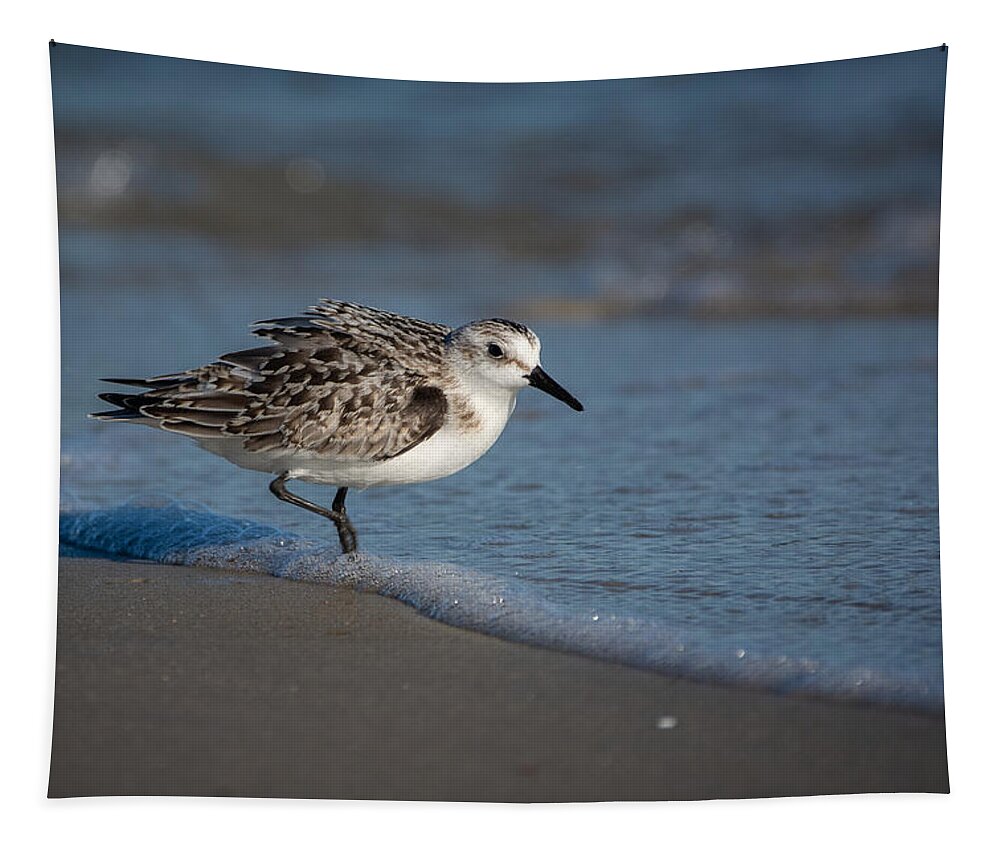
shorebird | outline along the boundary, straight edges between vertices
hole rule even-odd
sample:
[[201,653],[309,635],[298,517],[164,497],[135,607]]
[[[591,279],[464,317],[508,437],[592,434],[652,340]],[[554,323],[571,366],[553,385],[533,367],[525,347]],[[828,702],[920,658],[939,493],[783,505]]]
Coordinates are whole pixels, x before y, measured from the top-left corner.
[[[241,467],[273,474],[269,489],[279,499],[325,517],[335,524],[344,554],[357,550],[357,535],[345,509],[348,489],[425,482],[454,474],[482,456],[497,440],[515,407],[518,391],[531,385],[581,412],[583,405],[541,368],[538,336],[524,325],[504,319],[485,319],[452,328],[361,305],[325,299],[302,315],[256,322],[251,333],[268,340],[268,345],[222,355],[213,363],[186,371],[143,379],[101,379],[108,382],[141,388],[139,393],[99,393],[99,398],[117,407],[90,415],[97,419],[141,423],[194,438],[201,447]],[[292,479],[338,487],[330,509],[291,493],[286,484]]]

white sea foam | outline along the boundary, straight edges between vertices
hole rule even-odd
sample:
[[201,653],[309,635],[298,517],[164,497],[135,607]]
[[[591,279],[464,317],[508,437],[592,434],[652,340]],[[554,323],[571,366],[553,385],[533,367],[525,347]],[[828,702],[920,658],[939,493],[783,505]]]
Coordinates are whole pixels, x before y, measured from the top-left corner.
[[287,579],[348,587],[400,600],[427,616],[449,624],[537,646],[569,651],[662,673],[724,683],[738,683],[784,692],[798,692],[932,709],[940,708],[942,695],[914,682],[893,681],[866,670],[836,670],[812,660],[783,657],[761,658],[735,646],[730,653],[703,648],[667,623],[616,614],[570,609],[547,601],[529,583],[447,563],[401,561],[364,554],[342,555],[340,549],[283,533],[274,527],[217,515],[190,504],[171,502],[164,504],[132,504],[111,509],[64,513],[59,517],[62,555],[96,555],[267,574]]

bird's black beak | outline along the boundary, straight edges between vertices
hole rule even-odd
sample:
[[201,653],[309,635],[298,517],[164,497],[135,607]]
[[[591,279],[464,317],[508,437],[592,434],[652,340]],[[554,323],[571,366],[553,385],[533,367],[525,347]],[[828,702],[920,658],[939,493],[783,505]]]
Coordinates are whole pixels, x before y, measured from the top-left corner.
[[563,402],[576,411],[584,411],[583,405],[571,394],[548,375],[540,366],[536,366],[527,377],[530,385],[546,393]]

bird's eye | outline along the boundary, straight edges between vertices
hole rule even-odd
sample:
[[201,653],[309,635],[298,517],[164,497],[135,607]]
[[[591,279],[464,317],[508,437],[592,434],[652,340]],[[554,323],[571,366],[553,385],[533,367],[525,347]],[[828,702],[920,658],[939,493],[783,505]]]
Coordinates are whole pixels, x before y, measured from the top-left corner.
[[490,343],[487,347],[487,352],[490,357],[497,359],[504,357],[504,351],[497,343]]

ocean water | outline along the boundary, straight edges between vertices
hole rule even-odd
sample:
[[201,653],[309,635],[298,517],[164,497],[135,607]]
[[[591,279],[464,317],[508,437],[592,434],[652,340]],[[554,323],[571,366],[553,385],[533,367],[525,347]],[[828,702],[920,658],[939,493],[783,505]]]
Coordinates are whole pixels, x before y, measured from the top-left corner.
[[[936,309],[945,52],[935,49],[853,60],[719,74],[534,84],[437,83],[300,74],[56,45],[53,49],[53,87],[61,225],[108,235],[195,241],[206,234],[256,255],[277,249],[309,249],[301,261],[308,269],[329,253],[370,252],[359,274],[407,276],[413,289],[448,288],[455,299],[470,291],[503,290],[511,303],[554,296],[602,297],[661,309],[719,314],[858,311],[928,313]],[[299,267],[279,264],[269,286],[299,276]],[[427,262],[427,254],[449,255],[449,270]],[[205,277],[210,270],[192,256],[184,260]],[[465,263],[470,276],[454,274]]]
[[[853,203],[879,204],[890,198],[937,198],[940,181],[940,113],[943,108],[945,53],[935,48],[852,60],[712,74],[524,84],[406,81],[296,73],[58,45],[54,54],[53,83],[57,131],[65,140],[122,141],[127,149],[155,152],[154,142],[242,163],[283,161],[290,156],[313,158],[331,172],[358,180],[447,194],[482,204],[532,200],[579,218],[596,213],[628,222],[641,215],[661,216],[697,204],[769,218],[812,213]],[[199,191],[190,181],[179,181],[173,192]],[[165,194],[165,185],[146,186]]]
[[[99,375],[169,371],[198,361],[178,362],[177,351],[211,353],[240,346],[241,333],[219,334],[193,317],[171,324],[165,302],[152,298],[128,321],[144,344],[123,346],[101,305],[64,296],[64,385],[62,478],[64,546],[118,555],[243,568],[357,585],[408,601],[425,613],[456,624],[671,673],[929,708],[942,702],[936,455],[936,325],[933,320],[765,321],[726,323],[658,320],[539,325],[545,366],[587,406],[582,415],[531,389],[525,391],[503,437],[482,460],[451,478],[422,485],[351,493],[348,504],[366,557],[361,565],[337,561],[336,536],[325,520],[277,501],[267,492],[267,476],[232,467],[181,437],[141,427],[87,421]],[[318,502],[332,499],[331,490],[297,483],[297,491]]]

